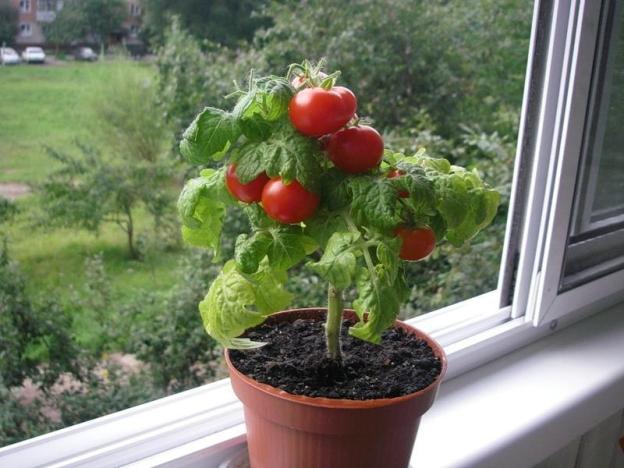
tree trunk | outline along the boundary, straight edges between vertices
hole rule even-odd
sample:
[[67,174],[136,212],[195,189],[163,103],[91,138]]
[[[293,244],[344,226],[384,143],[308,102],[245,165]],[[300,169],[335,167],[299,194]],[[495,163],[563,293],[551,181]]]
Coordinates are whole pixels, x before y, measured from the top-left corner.
[[126,208],[127,221],[126,226],[127,239],[130,259],[136,260],[140,259],[140,253],[136,249],[134,243],[134,234],[133,219],[132,214],[130,208]]

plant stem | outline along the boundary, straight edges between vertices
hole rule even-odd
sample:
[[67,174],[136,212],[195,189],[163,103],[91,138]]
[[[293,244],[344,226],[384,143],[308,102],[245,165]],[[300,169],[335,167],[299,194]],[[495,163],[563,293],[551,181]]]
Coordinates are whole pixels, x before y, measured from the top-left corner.
[[342,361],[340,338],[340,334],[342,322],[343,306],[342,291],[334,287],[334,285],[330,284],[328,290],[328,310],[325,328],[326,328],[326,340],[328,357],[338,362]]
[[[368,243],[365,243],[362,249],[363,257],[364,257],[367,268],[368,269],[372,279],[375,279],[377,275],[368,248],[369,247]],[[353,221],[351,217],[347,214],[343,214],[343,217],[346,223],[349,230],[355,234],[361,234],[359,230]]]

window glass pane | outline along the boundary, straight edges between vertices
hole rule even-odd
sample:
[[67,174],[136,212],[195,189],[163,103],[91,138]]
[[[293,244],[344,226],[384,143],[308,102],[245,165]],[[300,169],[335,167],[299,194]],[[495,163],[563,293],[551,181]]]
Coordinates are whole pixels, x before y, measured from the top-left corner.
[[[526,0],[411,0],[305,1],[233,0],[225,2],[171,2],[152,0],[124,3],[119,10],[100,13],[118,21],[105,35],[92,30],[83,38],[75,38],[75,30],[85,31],[81,3],[39,0],[35,7],[55,13],[44,27],[22,23],[21,32],[33,36],[25,43],[39,44],[63,66],[45,67],[3,67],[0,79],[0,441],[3,445],[222,378],[221,349],[204,333],[197,307],[223,264],[207,253],[181,244],[175,204],[182,180],[198,170],[182,162],[177,150],[180,136],[198,111],[208,105],[231,109],[233,80],[243,86],[249,72],[284,74],[291,63],[326,58],[328,70],[342,70],[340,81],[358,95],[360,118],[370,118],[389,147],[412,155],[424,146],[430,155],[479,171],[483,179],[502,193],[502,204],[492,224],[462,248],[441,243],[428,260],[406,264],[410,298],[402,312],[404,319],[496,289],[503,241],[534,5]],[[287,287],[296,295],[292,306],[325,306],[327,286],[304,265],[290,270]],[[233,210],[226,216],[222,257],[231,259],[237,235],[249,228],[242,210]],[[486,216],[481,202],[471,212]],[[100,47],[107,53],[107,60],[97,60]],[[346,292],[346,303],[351,305],[355,292]],[[157,60],[141,60],[148,51]],[[119,2],[103,2],[112,9]],[[28,0],[18,4],[30,9]]]
[[608,44],[599,56],[601,60],[597,62],[598,68],[594,81],[593,109],[594,113],[588,139],[583,170],[585,176],[579,189],[585,198],[578,203],[576,234],[587,231],[604,221],[624,213],[624,134],[621,130],[624,123],[624,82],[624,30],[621,15],[606,25],[610,31]]
[[621,129],[624,123],[624,37],[621,8],[614,2],[605,2],[592,80],[592,87],[585,133],[585,140],[575,198],[575,209],[564,273],[563,285],[569,287],[585,282],[620,268],[622,263],[620,256],[624,254],[624,149],[624,134]]

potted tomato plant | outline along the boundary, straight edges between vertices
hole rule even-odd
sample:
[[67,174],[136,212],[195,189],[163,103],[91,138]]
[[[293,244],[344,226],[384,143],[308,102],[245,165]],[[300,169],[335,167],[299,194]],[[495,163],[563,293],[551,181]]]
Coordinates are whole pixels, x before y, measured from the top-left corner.
[[[430,157],[422,150],[413,156],[386,150],[379,132],[357,119],[357,98],[349,89],[337,85],[338,72],[327,75],[307,62],[291,66],[286,76],[249,77],[248,89],[235,91],[236,103],[230,111],[207,106],[188,127],[179,146],[187,161],[207,166],[184,186],[178,201],[184,239],[192,245],[211,248],[219,259],[220,236],[227,207],[239,204],[248,216],[251,230],[237,237],[234,258],[227,261],[199,307],[206,331],[225,348],[233,388],[244,404],[252,467],[407,467],[421,415],[431,406],[447,365],[443,350],[429,336],[396,320],[409,291],[403,274],[404,262],[424,260],[443,241],[460,247],[494,219],[500,195],[483,183],[477,172],[451,165],[447,160]],[[328,307],[285,311],[293,296],[285,288],[289,270],[303,262],[327,283]],[[344,290],[354,291],[353,310],[343,308]]]

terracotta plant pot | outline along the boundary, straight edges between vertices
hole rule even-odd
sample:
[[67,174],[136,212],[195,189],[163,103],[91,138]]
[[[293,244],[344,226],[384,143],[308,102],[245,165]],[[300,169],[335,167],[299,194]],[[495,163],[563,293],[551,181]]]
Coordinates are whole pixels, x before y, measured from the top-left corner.
[[[401,397],[359,401],[343,399],[317,398],[294,395],[268,385],[260,383],[246,376],[233,367],[227,350],[225,355],[234,391],[244,405],[250,463],[253,468],[407,468],[421,416],[431,407],[447,367],[446,356],[440,345],[427,335],[398,320],[395,325],[427,341],[441,361],[441,372],[434,382],[424,389]],[[296,309],[272,315],[266,323],[316,317],[327,309]],[[354,311],[345,311],[345,318],[354,318]]]

